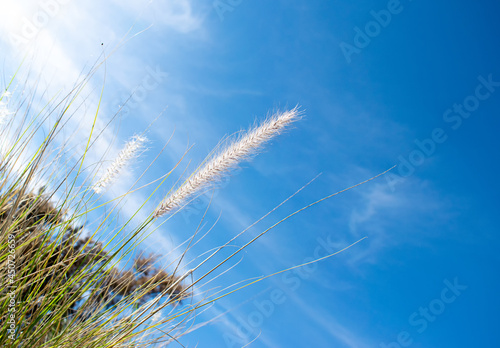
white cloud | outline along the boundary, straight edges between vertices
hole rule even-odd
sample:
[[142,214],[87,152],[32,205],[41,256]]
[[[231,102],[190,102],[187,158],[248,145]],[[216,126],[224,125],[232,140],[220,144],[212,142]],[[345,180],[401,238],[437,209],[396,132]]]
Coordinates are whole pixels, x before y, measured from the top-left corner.
[[358,226],[365,223],[374,218],[383,210],[397,207],[401,205],[401,198],[398,194],[392,193],[386,185],[376,183],[373,188],[367,191],[361,191],[363,197],[362,201],[366,203],[362,208],[357,207],[352,210],[349,222],[349,227],[352,234],[359,237]]
[[156,26],[166,27],[182,33],[188,33],[200,29],[202,25],[203,15],[195,13],[191,0],[144,0],[140,1],[128,0],[114,0],[113,2],[119,7],[124,9],[134,16],[139,14],[141,19]]
[[370,347],[358,332],[354,332],[348,328],[340,324],[337,319],[327,313],[319,306],[313,307],[297,294],[295,293],[289,297],[294,303],[290,305],[294,308],[299,308],[304,316],[302,320],[308,323],[314,324],[315,328],[318,328],[326,332],[335,339],[343,343],[348,347],[353,348],[359,348]]

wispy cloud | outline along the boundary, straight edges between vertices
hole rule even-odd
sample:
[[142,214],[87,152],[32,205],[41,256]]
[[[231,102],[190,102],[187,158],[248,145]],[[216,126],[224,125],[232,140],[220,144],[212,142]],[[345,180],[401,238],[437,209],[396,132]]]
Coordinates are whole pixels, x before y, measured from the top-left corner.
[[368,222],[377,218],[377,216],[382,210],[386,209],[395,208],[401,205],[402,201],[400,196],[390,191],[386,185],[380,184],[376,184],[366,191],[362,191],[362,198],[363,206],[353,208],[349,220],[349,228],[351,233],[356,236],[359,236],[358,227],[360,225]]
[[141,0],[137,1],[133,0],[113,0],[113,3],[118,7],[128,12],[133,17],[157,26],[169,28],[184,34],[192,32],[202,28],[202,24],[204,15],[200,9],[204,8],[198,5],[195,10],[192,0]]
[[[359,197],[352,204],[356,206],[350,210],[348,226],[351,234],[357,237],[362,236],[368,236],[366,246],[352,255],[350,262],[355,263],[359,261],[377,263],[384,251],[397,245],[417,243],[421,246],[430,238],[437,237],[428,234],[430,227],[439,228],[447,222],[452,213],[446,199],[427,182],[413,176],[399,185],[397,190],[393,191],[386,183],[378,183],[365,190],[358,190]],[[406,221],[405,225],[401,227],[401,221]]]
[[313,326],[326,332],[335,340],[344,343],[346,347],[353,348],[365,348],[372,347],[365,340],[362,334],[344,326],[339,323],[338,319],[326,312],[319,306],[312,306],[297,294],[294,294],[290,297],[293,303],[292,305],[296,308],[300,308],[302,313],[304,314],[303,321],[309,323],[313,323]]

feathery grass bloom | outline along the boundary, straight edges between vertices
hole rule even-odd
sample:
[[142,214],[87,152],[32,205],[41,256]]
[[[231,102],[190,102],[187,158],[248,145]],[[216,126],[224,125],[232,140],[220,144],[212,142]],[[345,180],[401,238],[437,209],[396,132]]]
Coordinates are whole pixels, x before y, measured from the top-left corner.
[[8,99],[10,96],[10,92],[6,91],[0,95],[0,124],[1,126],[6,119],[7,117],[13,113],[9,110],[8,105]]
[[144,136],[140,136],[136,135],[131,138],[120,152],[117,157],[110,166],[109,166],[104,174],[94,186],[93,188],[94,192],[98,193],[102,193],[108,185],[112,183],[116,178],[120,172],[130,161],[138,156],[140,151],[143,150],[144,146],[148,139]]
[[297,106],[291,110],[283,112],[279,112],[267,119],[258,127],[251,128],[237,139],[229,144],[226,148],[216,154],[204,164],[204,166],[194,173],[175,191],[163,200],[153,214],[153,217],[157,218],[170,212],[174,209],[181,207],[186,200],[202,190],[219,181],[220,178],[236,167],[242,161],[247,160],[260,149],[262,148],[263,144],[279,134],[292,123],[296,121],[300,118],[301,114]]

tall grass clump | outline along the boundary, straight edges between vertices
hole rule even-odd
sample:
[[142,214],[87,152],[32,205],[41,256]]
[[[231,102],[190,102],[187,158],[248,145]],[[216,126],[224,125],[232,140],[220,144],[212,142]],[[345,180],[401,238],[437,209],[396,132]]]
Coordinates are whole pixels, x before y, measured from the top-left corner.
[[225,244],[188,259],[188,252],[200,239],[197,231],[171,253],[170,259],[141,252],[141,241],[156,229],[161,218],[182,208],[196,195],[213,186],[240,163],[249,159],[259,151],[264,144],[281,133],[300,118],[302,112],[297,108],[277,113],[214,150],[182,184],[172,188],[155,209],[151,209],[138,224],[131,218],[122,223],[117,216],[126,197],[137,190],[153,186],[154,194],[173,171],[167,171],[163,178],[138,188],[133,186],[124,194],[103,203],[100,194],[119,178],[123,169],[143,151],[147,140],[145,134],[133,136],[108,166],[94,153],[106,126],[100,129],[99,110],[98,106],[90,122],[81,153],[67,155],[73,148],[67,137],[68,125],[74,124],[85,100],[85,86],[96,71],[78,81],[70,93],[40,104],[35,93],[27,88],[15,88],[14,78],[0,98],[0,278],[2,282],[0,293],[0,347],[141,347],[180,344],[179,338],[200,326],[193,323],[197,313],[218,299],[264,278],[236,284],[229,288],[211,292],[207,286],[225,265],[243,250],[274,227],[304,209],[334,195],[329,195],[287,216],[217,262],[221,252],[249,229],[241,230]]

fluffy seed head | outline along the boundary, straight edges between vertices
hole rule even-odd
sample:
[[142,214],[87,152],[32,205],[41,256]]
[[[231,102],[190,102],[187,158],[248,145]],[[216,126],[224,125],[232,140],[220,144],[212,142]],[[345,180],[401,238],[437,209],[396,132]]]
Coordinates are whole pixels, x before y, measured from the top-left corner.
[[12,114],[8,107],[8,100],[10,96],[10,94],[7,90],[0,95],[0,125],[2,125],[8,116]]
[[103,192],[107,186],[113,182],[119,174],[122,169],[133,159],[138,156],[148,139],[144,136],[140,136],[136,135],[131,138],[120,152],[117,157],[113,162],[107,169],[103,176],[99,180],[93,187],[94,192],[99,193]]
[[224,149],[214,156],[200,169],[189,178],[175,191],[163,200],[153,214],[153,217],[157,218],[177,208],[181,207],[186,200],[207,187],[219,181],[221,177],[237,166],[242,161],[247,160],[261,148],[263,144],[282,132],[286,127],[300,118],[301,113],[297,106],[294,109],[283,112],[279,112],[267,119],[259,126],[250,129],[236,140],[232,142]]

